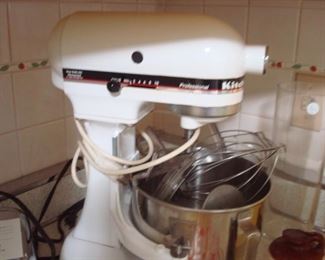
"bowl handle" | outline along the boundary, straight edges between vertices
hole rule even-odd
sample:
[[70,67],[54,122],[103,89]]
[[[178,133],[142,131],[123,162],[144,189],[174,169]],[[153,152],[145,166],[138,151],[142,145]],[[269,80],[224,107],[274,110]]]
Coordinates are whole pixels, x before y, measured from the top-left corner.
[[242,253],[242,259],[245,260],[251,260],[256,259],[256,255],[258,246],[261,239],[261,233],[257,226],[252,223],[252,221],[251,217],[250,217],[238,220],[238,225],[242,232],[243,232],[247,239],[244,249]]

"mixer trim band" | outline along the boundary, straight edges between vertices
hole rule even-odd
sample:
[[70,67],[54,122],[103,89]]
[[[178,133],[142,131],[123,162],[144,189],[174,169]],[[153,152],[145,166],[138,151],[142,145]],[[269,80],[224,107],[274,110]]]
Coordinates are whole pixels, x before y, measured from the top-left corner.
[[208,80],[204,79],[186,78],[177,77],[159,76],[136,74],[121,73],[97,71],[63,68],[63,77],[65,81],[75,81],[80,82],[80,81],[100,83],[106,84],[113,81],[122,83],[120,84],[127,87],[148,88],[152,89],[165,88],[169,88],[187,90],[214,91],[227,91],[232,92],[240,90],[244,84],[243,77],[228,79]]

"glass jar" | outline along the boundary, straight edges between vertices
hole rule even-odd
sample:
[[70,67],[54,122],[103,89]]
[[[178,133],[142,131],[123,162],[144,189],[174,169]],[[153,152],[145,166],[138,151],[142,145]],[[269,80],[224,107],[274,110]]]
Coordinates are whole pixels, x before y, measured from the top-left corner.
[[279,84],[277,90],[277,97],[273,133],[273,141],[278,144],[284,144],[286,147],[286,152],[281,155],[272,178],[272,190],[266,210],[266,221],[264,227],[264,231],[269,238],[273,239],[281,235],[283,230],[289,228],[295,228],[305,230],[314,230],[325,231],[325,187],[324,168],[325,146],[325,85],[305,82],[291,82]]

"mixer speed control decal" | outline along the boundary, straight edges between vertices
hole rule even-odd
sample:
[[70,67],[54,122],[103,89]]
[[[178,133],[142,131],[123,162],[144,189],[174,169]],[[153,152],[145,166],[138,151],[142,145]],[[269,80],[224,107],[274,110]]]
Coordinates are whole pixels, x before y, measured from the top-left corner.
[[63,76],[65,81],[86,82],[101,84],[100,83],[107,85],[110,82],[120,82],[123,87],[130,87],[156,89],[184,91],[192,91],[211,92],[211,91],[224,93],[240,91],[244,84],[243,77],[228,79],[206,79],[188,78],[152,75],[147,75],[124,73],[97,71],[72,69],[68,68],[63,68]]

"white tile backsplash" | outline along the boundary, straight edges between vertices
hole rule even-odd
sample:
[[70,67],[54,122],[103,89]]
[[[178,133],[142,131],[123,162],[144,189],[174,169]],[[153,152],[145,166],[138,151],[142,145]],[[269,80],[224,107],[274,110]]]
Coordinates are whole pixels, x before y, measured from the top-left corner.
[[180,126],[180,117],[174,113],[168,110],[158,110],[153,113],[152,118],[152,122],[154,127],[160,130],[162,130],[168,133],[173,134],[180,136],[184,136],[184,131]]
[[248,114],[268,118],[273,118],[275,110],[276,93],[277,85],[282,82],[290,82],[293,78],[293,73],[289,70],[281,70],[269,69],[265,75],[248,75],[245,77],[244,94],[244,98],[242,104],[242,112]]
[[[289,180],[284,179],[276,176],[272,176],[273,188],[270,198],[269,202],[272,208],[275,209],[281,213],[285,214],[294,218],[300,219],[302,221],[307,222],[310,216],[312,208],[313,198],[315,194],[315,188],[310,186],[303,185],[302,183],[296,182]],[[293,200],[300,203],[293,203],[292,204]]]
[[72,116],[73,114],[73,108],[71,102],[68,98],[69,97],[64,96],[64,106],[65,116]]
[[61,3],[71,2],[75,4],[75,5],[79,5],[79,3],[84,2],[103,2],[100,0],[60,0]]
[[220,5],[232,7],[233,6],[248,6],[249,4],[249,0],[205,0],[205,5],[207,9],[211,6],[209,5]]
[[302,2],[301,0],[250,0],[250,5],[253,6],[273,7],[279,7],[283,8],[294,7],[300,7]]
[[66,133],[67,154],[67,158],[73,158],[75,152],[77,148],[77,141],[80,140],[80,136],[76,127],[75,122],[73,117],[70,117],[65,119]]
[[11,131],[15,129],[15,117],[14,104],[12,86],[11,79],[11,75],[9,74],[3,74],[5,75],[0,75],[0,134],[3,133]]
[[207,14],[215,17],[222,20],[230,25],[240,33],[245,40],[247,27],[248,13],[248,7],[240,6],[228,6],[212,5],[210,6],[206,6],[205,9],[205,13]]
[[147,115],[138,123],[136,127],[137,129],[137,131],[142,131],[146,129],[147,127],[151,127],[154,126],[153,119],[154,121],[154,116],[155,112],[152,112]]
[[228,129],[235,130],[239,129],[240,117],[240,113],[239,113],[235,115],[225,119],[217,123],[220,131],[225,130],[230,130]]
[[64,2],[60,4],[60,13],[61,17],[64,17],[73,13],[80,11],[100,11],[102,10],[102,6],[101,2],[82,2],[77,4],[72,2]]
[[62,92],[52,85],[50,78],[50,71],[47,69],[38,70],[15,73],[13,75],[14,92],[18,127],[22,128],[54,120],[59,119],[64,117],[64,97]]
[[141,4],[145,3],[148,4],[153,4],[157,5],[164,6],[165,2],[165,0],[138,0],[138,3]]
[[300,29],[300,33],[298,42],[298,46],[297,61],[303,63],[321,66],[325,68],[325,9],[303,9],[301,15]]
[[203,6],[203,0],[165,0],[165,5],[167,6],[172,5],[176,5],[193,6]]
[[165,10],[166,12],[177,13],[203,13],[204,11],[203,5],[178,5],[171,3],[170,4],[166,4]]
[[21,175],[21,171],[19,161],[19,156],[17,138],[16,133],[10,133],[8,134],[0,135],[0,177],[1,183],[3,183],[20,177]]
[[[325,131],[311,131],[296,127],[292,126],[282,132],[277,132],[277,137],[280,142],[286,145],[286,149],[285,158],[287,164],[285,167],[287,173],[298,178],[309,180],[315,183],[318,182],[325,153]],[[297,168],[290,167],[292,166]]]
[[159,4],[145,3],[138,3],[138,11],[141,12],[163,12],[165,9],[164,5]]
[[124,3],[120,2],[122,3],[108,3],[103,4],[103,10],[106,11],[122,12],[126,12],[137,11],[137,4],[133,3]]
[[103,0],[103,2],[119,3],[128,4],[136,4],[137,2],[137,0]]
[[296,43],[298,32],[298,28],[299,8],[284,8],[276,7],[278,8],[260,7],[251,7],[249,13],[249,19],[247,40],[249,44],[261,44],[269,46],[269,54],[271,59],[289,61],[294,61],[296,49]]
[[240,129],[254,132],[263,131],[266,136],[270,139],[272,138],[273,119],[269,119],[250,115],[241,112],[240,116],[240,120],[239,127]]
[[0,65],[6,63],[10,61],[10,56],[9,37],[8,23],[7,10],[7,6],[6,2],[0,2]]
[[63,161],[66,159],[66,139],[65,124],[64,120],[59,120],[46,124],[24,129],[18,132],[20,151],[21,162],[22,170],[23,174],[27,174],[47,167]]
[[12,61],[17,62],[29,60],[42,59],[48,57],[47,49],[49,36],[52,29],[59,19],[58,5],[58,1],[39,1],[35,0],[33,1],[9,1],[9,19],[10,39],[12,54]]
[[302,6],[303,8],[318,9],[325,9],[325,1],[323,0],[310,0],[306,1],[303,1]]

